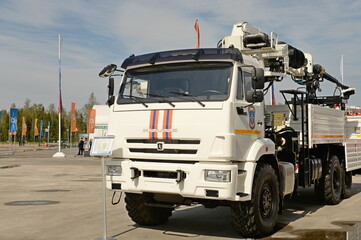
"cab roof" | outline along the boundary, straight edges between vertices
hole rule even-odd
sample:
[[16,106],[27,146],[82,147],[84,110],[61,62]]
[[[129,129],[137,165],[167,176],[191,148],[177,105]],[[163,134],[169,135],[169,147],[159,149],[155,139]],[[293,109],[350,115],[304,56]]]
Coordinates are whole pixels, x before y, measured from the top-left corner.
[[243,58],[241,52],[236,48],[204,48],[200,49],[188,49],[167,51],[151,53],[137,56],[133,55],[124,60],[121,66],[124,70],[129,66],[144,64],[153,64],[163,62],[192,60],[196,61],[201,60],[232,60],[242,62]]

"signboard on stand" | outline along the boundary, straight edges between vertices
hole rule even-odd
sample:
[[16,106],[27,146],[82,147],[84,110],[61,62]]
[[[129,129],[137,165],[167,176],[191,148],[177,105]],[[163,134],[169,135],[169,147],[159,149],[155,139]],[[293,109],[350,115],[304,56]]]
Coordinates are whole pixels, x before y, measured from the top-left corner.
[[102,170],[103,194],[103,237],[101,238],[96,238],[96,240],[115,240],[115,238],[109,237],[107,237],[107,224],[106,203],[106,185],[105,164],[105,159],[104,161],[105,156],[108,156],[112,154],[112,147],[114,140],[114,136],[106,136],[102,137],[94,137],[94,140],[90,150],[90,155],[93,156],[101,156]]
[[112,147],[114,140],[114,136],[106,136],[102,137],[95,137],[90,151],[90,155],[93,156],[107,156],[112,154]]

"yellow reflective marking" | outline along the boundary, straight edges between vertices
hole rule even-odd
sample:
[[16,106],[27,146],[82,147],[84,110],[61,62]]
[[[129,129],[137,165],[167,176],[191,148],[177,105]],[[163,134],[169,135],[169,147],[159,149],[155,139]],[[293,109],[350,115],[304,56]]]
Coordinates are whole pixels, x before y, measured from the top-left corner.
[[236,129],[233,131],[237,134],[261,134],[262,132],[263,131],[253,130],[246,130]]

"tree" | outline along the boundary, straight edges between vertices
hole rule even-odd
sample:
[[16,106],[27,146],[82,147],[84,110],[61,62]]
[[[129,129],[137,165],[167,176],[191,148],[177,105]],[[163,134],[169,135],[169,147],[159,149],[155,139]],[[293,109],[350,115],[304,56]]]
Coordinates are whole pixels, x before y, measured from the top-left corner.
[[9,114],[6,110],[2,110],[2,118],[0,120],[0,141],[6,141],[8,140],[9,124]]
[[89,98],[87,103],[83,107],[81,112],[77,117],[79,124],[79,128],[80,132],[87,132],[87,125],[88,113],[88,109],[92,109],[94,105],[95,105],[99,104],[96,99],[95,94],[92,92]]
[[31,100],[28,98],[27,97],[24,103],[24,107],[22,107],[26,110],[30,108],[30,106]]
[[87,116],[88,112],[88,109],[92,109],[94,105],[95,105],[99,104],[96,99],[95,94],[92,92],[89,98],[87,103],[84,106],[82,110],[84,115]]

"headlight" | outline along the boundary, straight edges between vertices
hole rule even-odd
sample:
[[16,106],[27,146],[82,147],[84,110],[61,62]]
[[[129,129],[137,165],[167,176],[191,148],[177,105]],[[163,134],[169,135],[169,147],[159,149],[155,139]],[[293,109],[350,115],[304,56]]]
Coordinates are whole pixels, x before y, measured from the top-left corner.
[[228,171],[220,170],[205,170],[205,181],[216,182],[230,182],[231,180],[231,171],[227,170]]
[[114,176],[121,176],[122,172],[122,167],[119,165],[108,165],[107,168],[107,175]]

